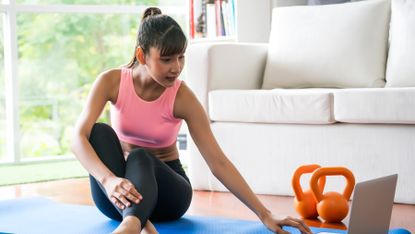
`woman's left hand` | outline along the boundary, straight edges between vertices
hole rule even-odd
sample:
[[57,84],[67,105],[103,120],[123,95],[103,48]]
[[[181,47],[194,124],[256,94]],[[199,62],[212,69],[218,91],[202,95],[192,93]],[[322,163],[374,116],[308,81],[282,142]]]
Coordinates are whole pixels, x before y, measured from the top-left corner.
[[289,232],[282,229],[283,226],[291,226],[296,228],[303,234],[312,234],[312,232],[310,228],[300,219],[294,218],[289,216],[285,218],[281,219],[276,219],[272,213],[269,213],[261,220],[266,227],[270,230],[276,233],[281,234],[289,234]]

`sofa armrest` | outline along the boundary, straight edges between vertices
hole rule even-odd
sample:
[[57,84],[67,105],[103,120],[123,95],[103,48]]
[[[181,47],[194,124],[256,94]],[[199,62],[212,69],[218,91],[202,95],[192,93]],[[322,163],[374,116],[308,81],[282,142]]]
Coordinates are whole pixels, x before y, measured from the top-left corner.
[[187,60],[186,71],[186,81],[207,111],[207,95],[210,90],[221,89],[257,89],[261,87],[267,55],[267,44],[261,43],[200,43],[190,45],[186,53]]

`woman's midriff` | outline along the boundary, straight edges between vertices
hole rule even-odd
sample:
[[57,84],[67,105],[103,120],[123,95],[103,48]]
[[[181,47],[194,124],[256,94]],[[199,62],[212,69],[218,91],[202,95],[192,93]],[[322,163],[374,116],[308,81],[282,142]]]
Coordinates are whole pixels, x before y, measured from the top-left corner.
[[127,159],[129,152],[134,149],[138,148],[142,148],[146,150],[153,155],[160,159],[160,160],[165,162],[174,160],[179,158],[179,153],[176,144],[176,142],[173,144],[169,146],[162,148],[151,148],[143,147],[132,144],[127,143],[121,141],[121,145],[124,153],[125,158]]

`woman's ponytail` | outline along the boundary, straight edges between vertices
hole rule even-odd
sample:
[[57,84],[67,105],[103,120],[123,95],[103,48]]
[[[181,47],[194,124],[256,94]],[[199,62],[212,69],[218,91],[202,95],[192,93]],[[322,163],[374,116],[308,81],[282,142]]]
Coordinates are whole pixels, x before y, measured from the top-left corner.
[[[161,15],[162,13],[160,9],[156,7],[150,7],[145,10],[141,19],[141,23],[150,16]],[[136,50],[138,47],[138,45],[136,45],[136,47],[132,57],[130,61],[127,65],[127,68],[132,68],[137,62],[136,54]]]
[[155,7],[151,7],[147,8],[144,12],[144,13],[142,17],[142,21],[148,17],[151,16],[159,15],[162,14],[161,10],[159,8]]

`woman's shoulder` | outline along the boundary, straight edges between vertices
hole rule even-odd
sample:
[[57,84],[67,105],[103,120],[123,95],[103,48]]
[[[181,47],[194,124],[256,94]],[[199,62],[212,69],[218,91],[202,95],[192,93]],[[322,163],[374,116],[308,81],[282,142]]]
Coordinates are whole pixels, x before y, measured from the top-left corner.
[[192,106],[193,108],[195,102],[199,102],[198,101],[194,93],[184,81],[182,81],[176,95],[176,97],[174,105],[174,110],[175,116],[177,116],[180,118],[184,118],[186,113],[189,108],[192,109]]
[[121,72],[122,68],[111,68],[113,69],[109,69],[102,72],[98,75],[97,79],[102,79],[100,80],[119,82],[121,76]]
[[183,99],[181,98],[186,99],[182,97],[186,97],[191,91],[184,81],[182,79],[180,83],[179,81],[179,85],[176,96],[176,99]]
[[100,87],[101,90],[109,95],[109,99],[113,102],[115,102],[116,98],[118,95],[118,91],[120,83],[121,72],[122,68],[114,68],[103,71],[97,77],[96,81],[95,81],[97,86]]

